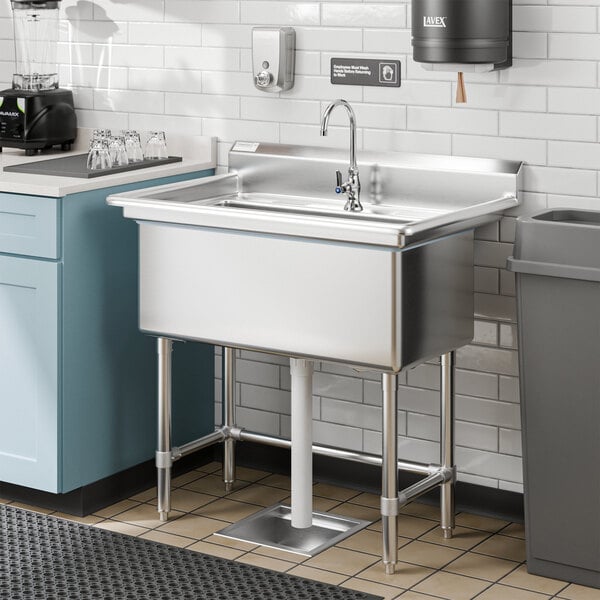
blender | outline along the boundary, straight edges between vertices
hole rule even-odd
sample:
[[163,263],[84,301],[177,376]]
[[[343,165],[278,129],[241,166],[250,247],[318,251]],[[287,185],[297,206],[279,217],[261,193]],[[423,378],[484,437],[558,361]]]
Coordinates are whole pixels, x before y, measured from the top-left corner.
[[11,0],[13,12],[16,66],[11,89],[0,91],[0,153],[3,146],[24,149],[27,156],[35,155],[40,150],[58,145],[63,150],[69,150],[77,135],[77,124],[72,91],[59,88],[57,56],[60,0]]

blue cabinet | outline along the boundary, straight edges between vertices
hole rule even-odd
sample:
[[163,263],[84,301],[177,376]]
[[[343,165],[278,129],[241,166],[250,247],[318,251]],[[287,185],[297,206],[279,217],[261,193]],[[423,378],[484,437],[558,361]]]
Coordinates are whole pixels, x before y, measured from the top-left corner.
[[53,262],[27,259],[0,255],[0,476],[2,480],[18,482],[22,485],[55,491],[58,474],[57,403],[59,391],[58,373],[59,365],[59,295],[60,265]]
[[[137,225],[122,217],[121,209],[105,205],[108,194],[209,175],[211,170],[184,175],[80,193],[60,198],[50,198],[0,193],[0,481],[56,493],[66,493],[153,458],[156,433],[156,357],[155,340],[138,332]],[[207,433],[214,429],[214,380],[212,347],[201,344],[175,344],[173,368],[182,370],[173,393],[174,440],[178,445]]]

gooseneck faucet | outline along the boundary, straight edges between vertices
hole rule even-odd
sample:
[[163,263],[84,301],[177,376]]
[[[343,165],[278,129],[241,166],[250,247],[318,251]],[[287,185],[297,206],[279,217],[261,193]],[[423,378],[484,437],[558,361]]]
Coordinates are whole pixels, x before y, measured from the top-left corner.
[[329,119],[332,112],[337,106],[341,106],[345,108],[349,117],[350,125],[350,164],[348,170],[348,180],[342,183],[342,175],[340,171],[336,169],[336,193],[345,193],[348,198],[343,210],[358,212],[363,210],[360,200],[360,185],[359,172],[356,160],[356,119],[354,111],[348,102],[343,99],[338,99],[329,104],[322,116],[321,123],[320,136],[327,136]]

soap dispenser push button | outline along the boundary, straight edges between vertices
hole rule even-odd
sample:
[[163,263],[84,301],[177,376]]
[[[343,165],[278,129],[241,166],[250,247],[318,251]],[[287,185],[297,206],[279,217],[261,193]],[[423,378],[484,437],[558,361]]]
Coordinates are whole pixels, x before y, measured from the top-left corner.
[[265,70],[259,73],[256,77],[255,82],[257,86],[261,88],[265,88],[269,86],[273,81],[273,77],[271,73]]

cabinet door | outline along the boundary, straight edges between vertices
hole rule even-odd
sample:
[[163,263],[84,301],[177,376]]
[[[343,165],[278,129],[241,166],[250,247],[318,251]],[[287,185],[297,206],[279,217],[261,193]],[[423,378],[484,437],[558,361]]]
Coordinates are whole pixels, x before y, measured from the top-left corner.
[[0,256],[0,481],[53,492],[58,491],[58,313],[59,265],[53,262],[4,256]]

